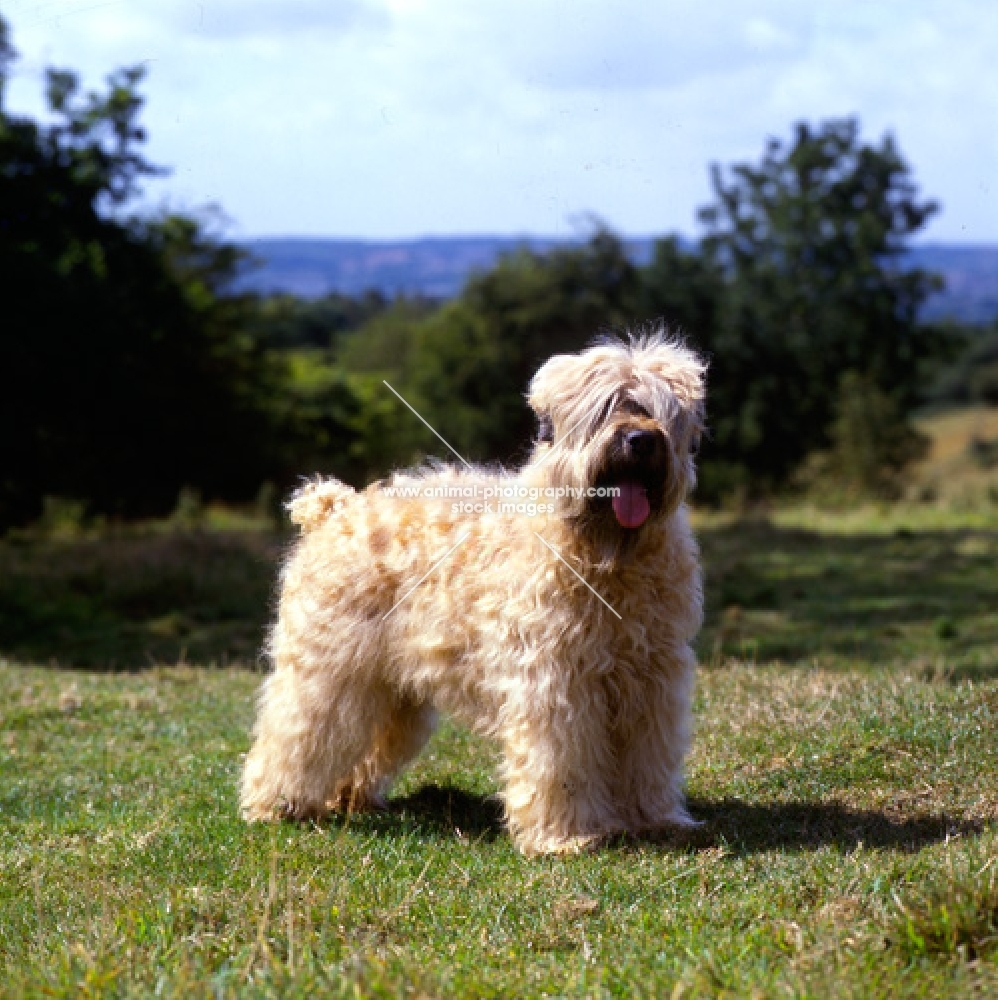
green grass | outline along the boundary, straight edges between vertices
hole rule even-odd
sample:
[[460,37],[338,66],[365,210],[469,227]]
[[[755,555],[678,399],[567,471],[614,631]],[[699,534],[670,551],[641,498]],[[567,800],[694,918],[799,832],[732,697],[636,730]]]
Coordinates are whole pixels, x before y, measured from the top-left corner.
[[0,750],[0,976],[4,995],[309,995],[317,987],[341,995],[632,995],[750,993],[785,995],[935,996],[997,985],[994,884],[986,879],[998,845],[992,824],[998,784],[993,736],[998,710],[998,683],[933,683],[902,672],[872,676],[815,669],[730,665],[703,673],[697,705],[698,733],[690,770],[691,808],[707,825],[686,843],[620,842],[579,858],[527,861],[515,854],[498,821],[490,748],[447,726],[399,788],[389,815],[321,826],[247,828],[235,818],[235,783],[259,675],[239,670],[160,668],[140,674],[100,674],[7,665],[0,670],[3,717]]
[[[706,567],[707,620],[697,649],[708,665],[732,656],[755,662],[801,662],[846,668],[903,666],[925,672],[978,677],[998,675],[998,512],[958,513],[916,507],[909,510],[871,508],[837,515],[803,507],[780,511],[767,518],[698,517],[698,531]],[[98,668],[137,669],[160,663],[254,664],[269,615],[283,539],[252,531],[148,531],[82,539],[30,538],[0,543],[0,650],[18,661]]]
[[998,516],[989,523],[949,516],[949,524],[925,526],[904,517],[868,516],[862,528],[846,516],[835,521],[826,514],[805,518],[797,510],[767,520],[706,519],[699,532],[707,574],[708,618],[698,646],[702,660],[712,663],[731,655],[761,663],[777,661],[817,663],[826,667],[877,669],[899,665],[925,673],[983,677],[998,675]]
[[260,532],[166,531],[150,528],[140,532],[124,532],[82,539],[24,537],[0,543],[0,650],[23,661],[109,669],[135,669],[165,662],[255,663],[268,614],[281,542]]
[[[256,534],[165,533],[75,541],[27,539],[0,550],[0,709],[0,996],[718,996],[960,996],[998,992],[998,749],[994,736],[998,713],[998,525],[986,517],[883,510],[837,517],[797,509],[763,520],[700,519],[710,611],[703,638],[689,789],[692,810],[706,825],[685,841],[621,841],[579,857],[527,861],[516,855],[502,829],[495,794],[493,750],[448,725],[397,788],[388,814],[316,826],[245,827],[236,817],[236,782],[261,674],[241,667],[148,666],[175,661],[252,664],[267,612],[278,545]],[[145,667],[128,672],[82,669],[83,665]]]

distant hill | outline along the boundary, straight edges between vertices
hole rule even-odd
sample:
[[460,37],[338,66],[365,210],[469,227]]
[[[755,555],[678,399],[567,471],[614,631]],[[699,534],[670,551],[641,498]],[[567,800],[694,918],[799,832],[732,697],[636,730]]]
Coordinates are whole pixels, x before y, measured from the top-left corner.
[[[393,241],[378,241],[301,238],[259,238],[242,243],[258,262],[240,278],[239,288],[264,293],[283,292],[314,299],[332,291],[355,295],[373,288],[389,296],[404,294],[446,299],[458,295],[469,275],[492,268],[501,255],[525,246],[540,253],[572,244],[572,240],[538,237],[439,237]],[[928,244],[910,252],[910,265],[942,274],[947,289],[933,298],[923,311],[926,319],[952,318],[965,322],[986,322],[998,317],[998,247],[968,247]],[[644,264],[652,257],[654,238],[638,238],[625,241],[634,262]]]
[[[247,272],[240,282],[241,287],[260,292],[285,292],[305,297],[317,297],[333,291],[355,295],[374,288],[390,296],[399,294],[418,295],[442,299],[457,296],[472,273],[491,269],[502,254],[524,247],[540,252],[574,244],[574,240],[538,237],[436,237],[395,241],[380,241],[292,238],[263,238],[244,241],[243,245],[259,262],[259,266]],[[634,259],[642,263],[650,259],[654,241],[649,238],[627,241]]]
[[924,318],[932,320],[947,318],[969,323],[986,323],[998,318],[998,246],[979,246],[925,245],[911,252],[912,265],[943,275],[946,288],[930,300],[923,311]]

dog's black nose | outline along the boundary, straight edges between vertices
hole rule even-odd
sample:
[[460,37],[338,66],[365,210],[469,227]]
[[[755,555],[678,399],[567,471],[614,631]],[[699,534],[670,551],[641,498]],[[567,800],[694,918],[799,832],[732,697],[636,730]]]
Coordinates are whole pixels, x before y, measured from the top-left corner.
[[644,458],[649,456],[654,452],[656,441],[656,433],[650,430],[639,429],[626,432],[626,444],[631,454],[637,458]]

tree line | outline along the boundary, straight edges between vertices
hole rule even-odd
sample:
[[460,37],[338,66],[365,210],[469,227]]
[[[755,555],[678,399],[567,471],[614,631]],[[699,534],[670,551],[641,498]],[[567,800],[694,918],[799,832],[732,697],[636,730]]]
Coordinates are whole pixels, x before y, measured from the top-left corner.
[[93,513],[126,518],[167,513],[183,487],[198,489],[206,499],[246,502],[267,482],[283,491],[302,475],[325,471],[359,485],[441,449],[438,442],[385,385],[386,381],[468,458],[514,464],[526,455],[535,428],[522,396],[531,373],[550,354],[581,349],[595,336],[662,322],[710,357],[710,432],[703,451],[701,497],[712,502],[735,490],[779,490],[819,455],[829,473],[869,489],[888,490],[920,444],[907,419],[954,338],[917,320],[920,307],[939,279],[903,266],[903,251],[938,206],[920,197],[909,168],[891,136],[867,145],[854,119],[798,124],[789,140],[771,139],[760,162],[712,171],[713,202],[699,214],[704,234],[696,245],[663,237],[648,265],[634,264],[617,235],[597,225],[585,243],[540,255],[523,248],[472,279],[453,301],[333,295],[314,301],[233,293],[235,277],[252,262],[223,236],[209,215],[152,214],[134,209],[142,180],[159,172],[142,154],[140,69],[117,71],[102,90],[84,94],[73,72],[48,71],[49,121],[42,123],[7,111],[3,91],[15,53],[0,19],[0,271],[4,288],[0,341],[0,529],[37,518],[46,495],[78,499]]

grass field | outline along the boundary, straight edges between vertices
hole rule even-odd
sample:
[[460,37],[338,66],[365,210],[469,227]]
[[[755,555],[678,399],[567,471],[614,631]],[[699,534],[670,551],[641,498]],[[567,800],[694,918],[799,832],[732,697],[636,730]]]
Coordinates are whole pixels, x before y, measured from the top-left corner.
[[146,531],[70,539],[23,537],[0,544],[0,772],[0,996],[695,996],[934,997],[996,994],[998,978],[998,506],[923,504],[832,513],[802,506],[750,518],[716,514],[697,518],[707,571],[709,615],[703,637],[689,788],[692,811],[705,825],[686,841],[622,841],[578,857],[526,861],[514,852],[499,821],[491,747],[446,724],[395,793],[389,814],[318,826],[247,828],[235,816],[235,786],[261,673],[254,666],[282,541],[259,533]]

